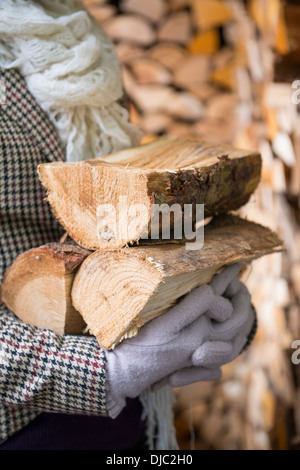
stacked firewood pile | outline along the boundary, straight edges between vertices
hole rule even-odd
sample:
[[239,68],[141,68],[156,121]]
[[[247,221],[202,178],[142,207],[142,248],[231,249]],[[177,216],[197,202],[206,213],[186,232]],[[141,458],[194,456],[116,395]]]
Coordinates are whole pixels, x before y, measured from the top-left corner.
[[95,0],[84,0],[87,6],[113,40],[122,65],[124,85],[130,104],[131,119],[148,135],[200,136],[208,140],[261,151],[263,161],[262,183],[242,213],[248,219],[260,222],[277,231],[284,240],[286,251],[258,260],[244,275],[258,313],[260,326],[254,344],[241,358],[224,368],[223,381],[198,384],[177,391],[176,420],[177,432],[181,448],[212,449],[283,449],[300,447],[300,365],[292,363],[292,342],[300,338],[300,120],[299,112],[300,86],[295,80],[300,79],[300,35],[299,30],[300,8],[297,1],[263,0],[122,0],[118,2]]

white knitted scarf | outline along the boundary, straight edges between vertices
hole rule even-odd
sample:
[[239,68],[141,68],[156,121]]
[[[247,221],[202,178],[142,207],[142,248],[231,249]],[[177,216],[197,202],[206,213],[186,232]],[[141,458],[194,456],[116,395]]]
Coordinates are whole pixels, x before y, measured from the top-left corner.
[[136,144],[141,134],[135,126],[130,124],[127,110],[118,102],[123,94],[120,68],[111,41],[96,22],[76,0],[40,0],[36,1],[16,0],[0,0],[0,66],[7,68],[18,68],[25,79],[29,90],[57,128],[61,140],[64,146],[67,161],[79,161],[120,150]]

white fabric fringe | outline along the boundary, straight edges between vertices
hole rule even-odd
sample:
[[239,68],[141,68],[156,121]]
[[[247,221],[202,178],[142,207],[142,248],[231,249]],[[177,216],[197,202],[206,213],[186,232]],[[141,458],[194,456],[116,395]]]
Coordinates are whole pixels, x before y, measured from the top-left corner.
[[174,392],[170,386],[166,386],[152,393],[150,389],[145,390],[141,395],[140,399],[143,406],[143,419],[147,419],[147,426],[146,430],[147,438],[147,443],[149,450],[178,450],[178,446],[176,438],[176,431],[174,426],[173,405],[175,401]]
[[41,0],[37,1],[11,0],[0,0],[0,66],[7,68],[18,68],[24,77],[30,91],[43,110],[47,113],[57,129],[61,140],[65,147],[66,161],[77,161],[104,155],[137,144],[141,134],[136,127],[129,122],[128,111],[117,102],[123,95],[121,74],[118,61],[110,40],[97,23],[76,0]]

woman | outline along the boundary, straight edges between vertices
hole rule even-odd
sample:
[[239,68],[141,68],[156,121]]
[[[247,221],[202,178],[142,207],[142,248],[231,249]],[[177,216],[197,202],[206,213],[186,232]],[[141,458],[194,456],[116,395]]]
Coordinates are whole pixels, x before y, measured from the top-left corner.
[[[236,357],[249,341],[254,330],[255,316],[247,289],[237,279],[238,267],[233,266],[216,276],[210,285],[195,290],[173,309],[144,327],[136,338],[125,341],[113,351],[104,352],[93,337],[57,335],[50,331],[23,324],[5,307],[0,307],[0,449],[133,449],[142,445],[145,428],[140,397],[146,409],[156,393],[166,398],[169,390],[163,385],[180,386],[200,380],[213,380],[221,376],[220,366]],[[128,114],[121,104],[123,95],[120,71],[111,43],[99,27],[74,0],[50,1],[0,0],[0,64],[2,99],[0,110],[0,166],[1,250],[0,283],[7,268],[19,254],[30,248],[59,239],[63,229],[50,213],[36,170],[38,164],[59,160],[76,161],[101,155],[134,145],[140,133],[128,121]],[[172,433],[168,442],[156,442],[156,447],[177,447]],[[162,391],[148,394],[149,387]],[[163,414],[157,424],[164,426]],[[171,416],[165,407],[166,419]]]

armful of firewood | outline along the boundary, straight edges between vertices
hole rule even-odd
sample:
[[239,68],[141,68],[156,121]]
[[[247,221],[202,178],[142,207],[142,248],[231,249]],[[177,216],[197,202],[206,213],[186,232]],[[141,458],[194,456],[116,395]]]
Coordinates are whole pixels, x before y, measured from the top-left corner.
[[29,250],[18,257],[5,274],[1,287],[1,301],[23,321],[42,328],[47,328],[59,334],[80,334],[87,330],[96,337],[101,347],[110,349],[124,339],[135,335],[144,324],[169,310],[181,297],[194,289],[211,281],[213,276],[229,264],[238,263],[243,266],[255,259],[270,253],[281,251],[283,246],[277,235],[266,228],[254,223],[228,215],[215,219],[206,229],[203,249],[192,251],[185,250],[185,244],[142,245],[138,247],[119,250],[99,250],[91,254],[86,250],[73,243],[53,243]]

